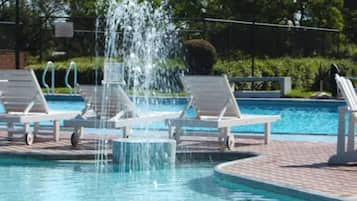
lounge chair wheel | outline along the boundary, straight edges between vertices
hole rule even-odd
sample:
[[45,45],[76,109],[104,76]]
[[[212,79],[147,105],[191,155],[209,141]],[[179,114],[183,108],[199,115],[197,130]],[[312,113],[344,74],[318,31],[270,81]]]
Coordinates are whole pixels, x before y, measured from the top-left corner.
[[235,145],[235,141],[234,136],[230,135],[228,135],[225,139],[225,143],[226,147],[228,150],[232,150],[233,149]]
[[80,140],[80,136],[79,133],[75,132],[73,132],[71,136],[71,144],[74,148],[75,147],[79,144]]
[[26,133],[25,136],[25,143],[28,145],[32,145],[34,141],[34,135],[31,133]]

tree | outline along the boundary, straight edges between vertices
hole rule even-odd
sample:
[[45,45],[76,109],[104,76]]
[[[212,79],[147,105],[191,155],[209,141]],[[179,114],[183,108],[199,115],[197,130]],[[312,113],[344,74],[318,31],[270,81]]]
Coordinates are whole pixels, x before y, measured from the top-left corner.
[[347,9],[345,12],[345,21],[344,32],[348,38],[348,39],[354,43],[357,43],[357,10],[353,10]]
[[333,28],[341,30],[343,30],[344,26],[344,20],[342,11],[343,7],[343,0],[333,0],[335,1],[327,0],[306,0],[306,15],[305,22],[304,24],[309,26],[324,27]]
[[85,0],[87,1],[79,0],[66,0],[67,4],[69,5],[69,9],[67,9],[67,14],[71,16],[90,16],[94,17],[97,16],[97,0]]

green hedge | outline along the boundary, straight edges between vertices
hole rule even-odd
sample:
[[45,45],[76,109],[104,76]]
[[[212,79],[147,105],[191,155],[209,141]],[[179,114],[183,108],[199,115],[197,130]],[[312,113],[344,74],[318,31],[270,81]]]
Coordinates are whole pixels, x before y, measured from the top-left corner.
[[[329,76],[328,72],[331,64],[335,63],[339,65],[340,69],[344,75],[352,75],[357,76],[357,63],[351,59],[338,59],[340,60],[319,57],[311,58],[297,58],[284,57],[280,58],[271,58],[255,59],[255,76],[290,76],[292,79],[292,87],[296,89],[318,90],[320,85],[320,78],[324,81],[324,89],[329,90]],[[230,77],[249,76],[251,75],[251,62],[250,58],[240,59],[241,60],[227,59],[223,60],[219,59],[214,68],[214,74],[226,74]],[[96,58],[80,57],[71,59],[77,63],[79,74],[79,84],[87,84],[94,83],[95,77]],[[63,62],[56,62],[56,87],[64,86],[63,82],[66,69],[70,61],[65,61]],[[172,71],[169,72],[175,72],[184,68],[183,62],[176,60],[170,60],[167,65]],[[34,64],[27,67],[33,69],[34,69],[39,79],[40,79],[45,63],[40,64]],[[278,89],[278,83],[266,83],[262,84],[256,83],[259,89]],[[98,63],[103,65],[103,58],[99,58]],[[100,70],[98,81],[102,79],[102,75]],[[101,65],[98,67],[102,68]]]
[[[76,64],[79,72],[83,72],[95,70],[97,61],[95,57],[77,57],[64,61],[58,61],[54,62],[56,70],[57,71],[66,70],[71,61],[74,61]],[[36,71],[41,71],[45,68],[46,64],[46,62],[42,62],[44,63],[37,63],[29,65],[25,68],[30,68]],[[99,68],[103,68],[103,64],[104,58],[100,57],[99,59],[98,57],[98,66]]]
[[[311,58],[296,58],[284,57],[282,58],[277,58],[255,59],[255,76],[264,76],[268,77],[283,76],[290,76],[292,80],[292,87],[300,89],[317,90],[319,89],[321,78],[323,81],[324,89],[329,89],[329,68],[332,63],[338,64],[343,75],[357,75],[357,63],[349,59],[343,59],[339,60],[319,57]],[[250,76],[251,74],[251,61],[248,57],[247,59],[237,60],[219,60],[216,64],[214,69],[216,74],[226,74],[231,77]],[[278,87],[271,86],[272,90]],[[266,85],[265,88],[269,88]]]
[[[99,84],[103,78],[103,74],[102,70],[104,61],[104,58],[100,57],[97,61],[94,57],[77,57],[66,61],[62,61],[54,62],[56,71],[55,76],[55,87],[65,87],[64,79],[65,77],[66,71],[70,62],[73,61],[76,63],[78,70],[78,80],[77,80],[79,84],[94,84],[96,79],[96,63],[98,63],[99,70],[97,80]],[[171,75],[170,81],[174,82],[178,82],[178,76],[175,74],[185,68],[182,60],[174,59],[170,59],[165,63],[166,69],[163,71],[159,71],[156,73],[163,75]],[[39,81],[42,80],[42,75],[44,68],[45,70],[46,62],[28,65],[26,68],[34,70],[37,77]],[[49,71],[46,77],[46,81],[49,85],[51,76]],[[73,73],[71,73],[69,79],[70,84],[73,85]]]

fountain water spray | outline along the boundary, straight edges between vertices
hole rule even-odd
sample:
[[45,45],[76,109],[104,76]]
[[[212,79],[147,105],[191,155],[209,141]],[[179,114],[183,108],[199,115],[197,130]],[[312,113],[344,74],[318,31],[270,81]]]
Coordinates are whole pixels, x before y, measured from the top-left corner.
[[[176,52],[179,43],[177,37],[178,30],[171,18],[170,11],[166,2],[164,0],[160,5],[156,6],[146,0],[111,0],[109,1],[100,1],[100,8],[106,7],[105,25],[104,30],[105,35],[104,66],[104,79],[102,84],[104,88],[102,96],[103,100],[101,111],[105,113],[107,105],[110,105],[110,98],[112,90],[109,90],[110,87],[121,87],[132,92],[134,102],[143,105],[139,108],[149,108],[149,97],[158,92],[170,93],[178,87],[171,81],[170,69],[166,67],[169,57],[173,57]],[[98,146],[97,165],[101,166],[106,163],[107,159],[108,139],[102,137],[98,141]],[[104,118],[99,121],[99,128],[106,128],[105,123],[107,119]]]

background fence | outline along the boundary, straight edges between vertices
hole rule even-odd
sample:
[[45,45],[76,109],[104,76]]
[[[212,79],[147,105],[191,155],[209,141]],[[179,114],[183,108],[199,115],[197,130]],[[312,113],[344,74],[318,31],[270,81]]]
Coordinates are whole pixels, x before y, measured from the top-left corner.
[[[200,19],[174,19],[180,24],[186,23],[187,29],[181,29],[180,35],[182,40],[197,38],[203,38],[209,40],[216,48],[219,56],[228,57],[243,55],[251,55],[259,57],[263,57],[267,56],[272,57],[289,56],[293,57],[310,56],[338,56],[339,48],[339,31],[332,29],[315,28],[305,27],[297,27],[282,25],[241,21],[225,20],[206,18]],[[45,61],[54,57],[59,59],[83,56],[94,57],[97,49],[99,55],[103,55],[104,41],[103,32],[97,32],[98,40],[96,45],[96,17],[53,17],[49,19],[42,19],[38,20],[33,24],[21,24],[21,32],[19,40],[19,46],[20,50],[25,52],[38,60]],[[16,42],[15,23],[11,22],[0,22],[0,49],[14,50]],[[57,22],[73,22],[74,33],[72,38],[56,38],[54,27]],[[61,57],[57,53],[66,53]]]

